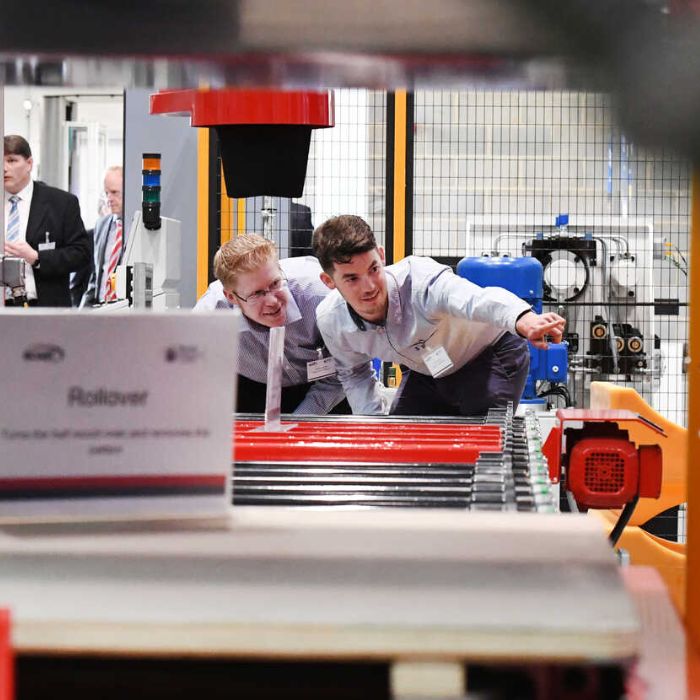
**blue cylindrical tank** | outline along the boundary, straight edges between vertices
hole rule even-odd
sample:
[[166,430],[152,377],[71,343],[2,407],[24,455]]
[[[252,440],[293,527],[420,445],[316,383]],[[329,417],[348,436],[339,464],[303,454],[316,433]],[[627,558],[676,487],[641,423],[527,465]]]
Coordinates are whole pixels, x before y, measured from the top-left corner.
[[485,255],[480,257],[465,257],[457,264],[457,274],[482,287],[495,286],[504,288],[536,307],[541,305],[543,294],[543,270],[541,262],[533,257],[522,257],[514,258],[507,255],[490,257]]
[[[538,313],[542,313],[543,285],[543,266],[535,257],[485,256],[479,257],[465,257],[457,264],[457,275],[483,287],[502,287],[526,301]],[[530,368],[521,403],[544,404],[545,399],[537,395],[537,381],[544,380],[555,383],[565,382],[568,370],[568,347],[566,343],[550,344],[547,349],[536,348],[530,344]]]

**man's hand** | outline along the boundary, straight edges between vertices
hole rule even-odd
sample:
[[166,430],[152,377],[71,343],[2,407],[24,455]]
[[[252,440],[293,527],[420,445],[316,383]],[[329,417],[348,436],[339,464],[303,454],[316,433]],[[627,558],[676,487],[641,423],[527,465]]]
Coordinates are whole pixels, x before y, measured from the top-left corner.
[[537,314],[533,312],[528,312],[519,319],[516,324],[516,330],[520,335],[528,340],[536,347],[544,349],[548,348],[547,337],[551,337],[551,340],[556,343],[561,342],[564,328],[566,323],[565,319],[555,313],[551,312],[543,314]]
[[26,261],[29,265],[33,265],[38,259],[38,252],[27,243],[24,241],[16,241],[12,243],[8,242],[5,243],[5,254],[9,256],[20,258]]

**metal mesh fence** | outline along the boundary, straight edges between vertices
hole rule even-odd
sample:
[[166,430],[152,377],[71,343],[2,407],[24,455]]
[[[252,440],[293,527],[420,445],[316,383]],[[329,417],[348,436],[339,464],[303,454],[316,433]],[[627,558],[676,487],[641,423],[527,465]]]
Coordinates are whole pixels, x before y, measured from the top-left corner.
[[[687,337],[687,251],[690,226],[690,163],[667,151],[652,152],[632,144],[618,126],[608,96],[594,93],[498,91],[417,91],[415,101],[414,253],[442,258],[452,264],[465,255],[533,253],[544,264],[545,310],[555,310],[567,317],[572,360],[570,392],[576,405],[588,406],[590,381],[600,379],[631,386],[667,418],[686,424],[686,384],[682,358]],[[568,214],[568,225],[555,225],[558,214]]]
[[[690,163],[668,151],[649,151],[629,141],[616,122],[609,96],[595,93],[470,90],[466,91],[420,91],[415,94],[413,184],[413,253],[455,262],[465,255],[534,253],[545,266],[545,307],[567,316],[572,354],[571,394],[576,406],[588,405],[590,381],[602,378],[631,386],[665,416],[681,425],[686,423],[686,381],[683,358],[687,344],[687,254],[690,225]],[[385,236],[387,126],[385,93],[362,90],[337,90],[335,127],[313,132],[304,196],[297,200],[260,196],[241,201],[221,197],[221,240],[243,231],[258,232],[277,241],[282,256],[308,254],[312,228],[333,214],[356,213],[367,219],[383,244]],[[568,226],[555,226],[556,215],[569,214]]]
[[369,222],[380,241],[384,241],[385,201],[386,114],[386,94],[382,92],[349,89],[335,91],[335,127],[313,130],[303,196],[295,200],[279,197],[255,197],[242,200],[230,199],[230,213],[225,210],[222,225],[222,241],[240,233],[258,233],[276,242],[281,258],[311,254],[311,236],[314,228],[330,216],[348,213],[358,214]]

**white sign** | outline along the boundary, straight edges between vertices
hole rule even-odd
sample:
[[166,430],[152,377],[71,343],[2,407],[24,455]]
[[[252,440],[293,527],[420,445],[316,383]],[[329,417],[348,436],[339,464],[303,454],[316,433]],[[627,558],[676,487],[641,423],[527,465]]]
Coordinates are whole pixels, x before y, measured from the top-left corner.
[[232,443],[232,416],[236,378],[238,313],[192,314],[188,312],[98,314],[22,309],[1,313],[2,355],[0,381],[0,519],[113,518],[223,515],[229,508]]
[[279,431],[281,427],[280,419],[281,411],[282,372],[284,357],[285,326],[271,327],[269,335],[268,360],[266,394],[265,420],[264,427],[265,431]]

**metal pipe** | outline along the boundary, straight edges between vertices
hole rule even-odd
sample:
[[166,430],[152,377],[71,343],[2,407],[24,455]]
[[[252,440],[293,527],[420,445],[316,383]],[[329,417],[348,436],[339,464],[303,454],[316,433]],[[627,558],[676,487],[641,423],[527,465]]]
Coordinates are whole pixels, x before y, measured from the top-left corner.
[[597,369],[585,367],[569,367],[569,371],[574,374],[584,374],[599,375],[600,371]]
[[629,254],[629,242],[627,238],[623,236],[609,236],[612,240],[618,243],[622,242],[623,245],[624,243],[625,251],[625,255],[628,256]]
[[611,352],[613,359],[613,365],[617,370],[619,367],[619,353],[618,353],[613,332],[613,326],[611,316],[612,312],[612,308],[609,303],[610,299],[610,283],[608,269],[609,260],[607,243],[600,236],[596,236],[593,240],[598,241],[603,249],[602,255],[603,265],[603,294],[605,302],[606,312],[606,316]]

